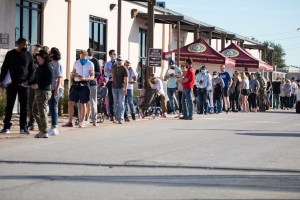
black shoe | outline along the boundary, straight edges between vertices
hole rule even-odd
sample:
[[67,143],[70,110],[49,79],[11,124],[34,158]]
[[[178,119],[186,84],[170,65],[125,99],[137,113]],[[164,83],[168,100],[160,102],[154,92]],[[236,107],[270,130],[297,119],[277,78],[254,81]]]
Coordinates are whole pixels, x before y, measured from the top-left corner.
[[182,120],[186,120],[188,118],[185,117],[181,117],[178,119]]
[[30,134],[30,131],[26,128],[20,130],[20,134]]

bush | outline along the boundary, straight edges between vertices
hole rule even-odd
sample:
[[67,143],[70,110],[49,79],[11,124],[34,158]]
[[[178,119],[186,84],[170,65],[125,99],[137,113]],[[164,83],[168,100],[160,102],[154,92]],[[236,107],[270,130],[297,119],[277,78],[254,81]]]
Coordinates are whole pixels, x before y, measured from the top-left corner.
[[0,89],[0,119],[4,119],[3,118],[5,114],[6,100],[6,94],[5,89]]

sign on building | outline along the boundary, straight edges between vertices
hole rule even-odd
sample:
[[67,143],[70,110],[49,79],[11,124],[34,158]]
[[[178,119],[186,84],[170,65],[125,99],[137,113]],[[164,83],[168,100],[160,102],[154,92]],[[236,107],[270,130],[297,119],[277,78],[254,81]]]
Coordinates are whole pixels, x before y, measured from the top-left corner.
[[148,58],[148,66],[151,67],[161,67],[162,65],[162,49],[157,49],[151,48],[149,49]]
[[9,47],[9,34],[0,33],[0,48],[3,49],[8,49]]

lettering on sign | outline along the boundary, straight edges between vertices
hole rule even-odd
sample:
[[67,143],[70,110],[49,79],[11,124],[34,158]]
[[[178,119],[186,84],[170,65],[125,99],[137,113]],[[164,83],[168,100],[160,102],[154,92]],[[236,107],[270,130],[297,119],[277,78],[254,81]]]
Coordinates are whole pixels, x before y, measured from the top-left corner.
[[149,49],[148,58],[148,66],[151,67],[161,67],[162,59],[162,49],[157,49],[151,48]]
[[8,49],[9,47],[9,34],[6,34],[0,33],[0,48],[4,49]]

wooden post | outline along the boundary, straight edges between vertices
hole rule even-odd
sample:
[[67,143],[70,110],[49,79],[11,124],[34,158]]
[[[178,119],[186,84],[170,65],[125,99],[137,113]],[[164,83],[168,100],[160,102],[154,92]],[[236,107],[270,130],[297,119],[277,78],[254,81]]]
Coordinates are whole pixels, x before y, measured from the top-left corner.
[[117,32],[118,32],[117,35],[117,54],[120,55],[121,53],[121,37],[122,33],[121,35],[122,30],[121,25],[122,27],[122,0],[118,0],[118,17]]
[[180,29],[180,25],[181,25],[180,21],[177,21],[177,61],[176,63],[178,67],[180,64],[180,36],[181,38]]

